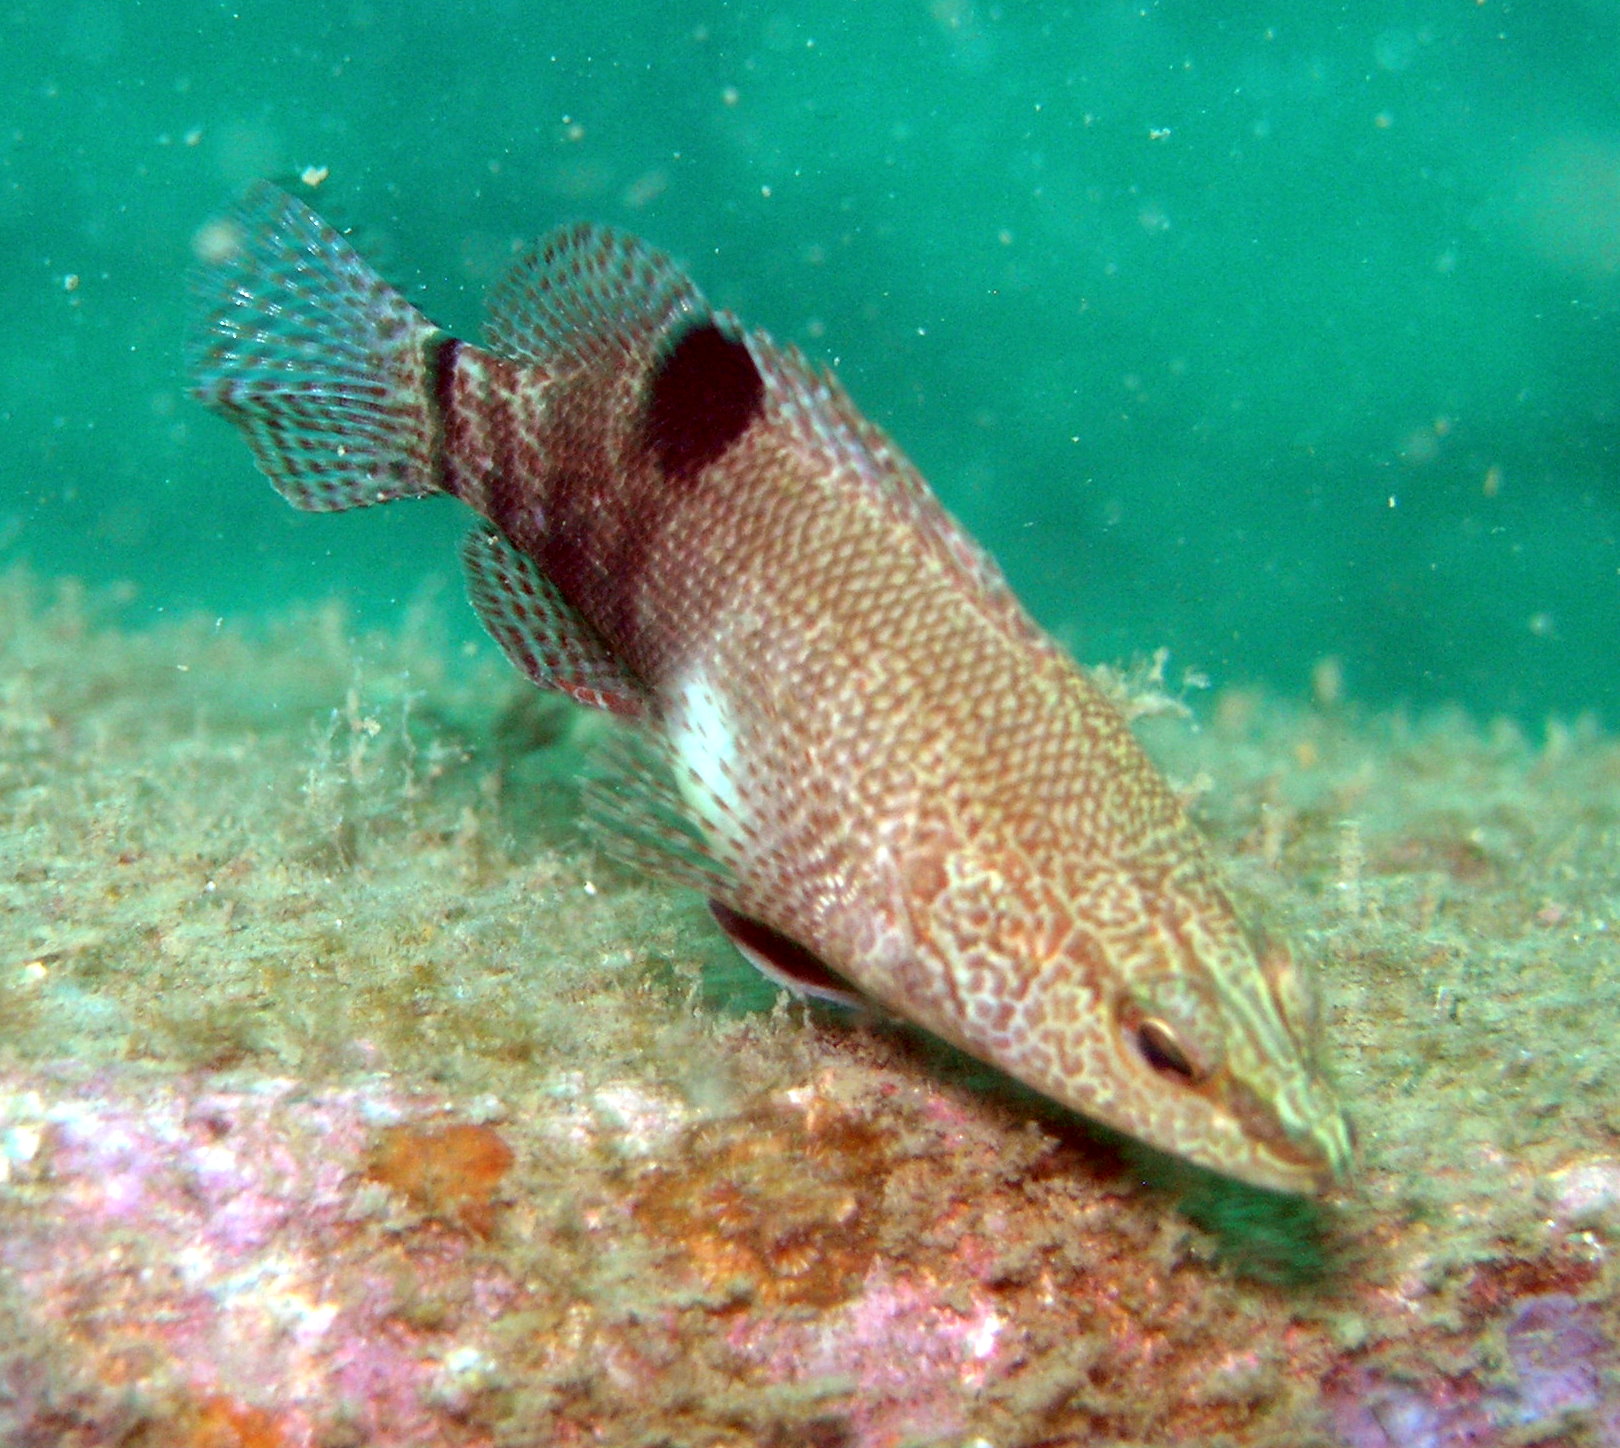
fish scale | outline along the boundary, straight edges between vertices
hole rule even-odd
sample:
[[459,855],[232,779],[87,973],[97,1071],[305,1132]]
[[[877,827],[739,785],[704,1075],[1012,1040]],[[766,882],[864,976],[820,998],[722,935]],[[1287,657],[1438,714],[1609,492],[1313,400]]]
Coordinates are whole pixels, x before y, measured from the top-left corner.
[[1351,1162],[1349,1126],[1321,1069],[1299,973],[1282,947],[1259,946],[1235,914],[1199,836],[1111,701],[1024,612],[995,565],[944,511],[921,476],[826,372],[709,307],[690,280],[661,253],[602,227],[571,226],[538,243],[494,290],[482,348],[449,336],[408,305],[333,231],[297,201],[262,183],[205,234],[190,355],[194,394],[243,430],[263,471],[296,506],[329,510],[449,491],[484,519],[462,550],[473,605],[505,653],[535,683],[625,717],[631,728],[591,806],[598,829],[642,869],[707,893],[717,922],[752,962],[797,990],[871,998],[1081,1113],[1204,1167],[1280,1191],[1326,1190]]

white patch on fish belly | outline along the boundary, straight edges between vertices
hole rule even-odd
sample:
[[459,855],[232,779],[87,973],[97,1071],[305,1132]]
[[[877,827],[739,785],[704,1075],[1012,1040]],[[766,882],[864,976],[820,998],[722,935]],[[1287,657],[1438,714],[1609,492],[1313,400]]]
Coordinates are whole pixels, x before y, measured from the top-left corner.
[[729,704],[700,664],[673,687],[668,724],[668,737],[676,781],[682,800],[721,854],[730,855],[740,850],[746,835],[746,819],[741,798],[736,726]]

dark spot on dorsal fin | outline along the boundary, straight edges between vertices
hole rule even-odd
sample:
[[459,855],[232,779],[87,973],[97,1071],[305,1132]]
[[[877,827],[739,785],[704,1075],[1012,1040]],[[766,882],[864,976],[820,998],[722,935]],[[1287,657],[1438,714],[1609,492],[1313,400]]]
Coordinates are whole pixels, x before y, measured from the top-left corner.
[[685,331],[659,359],[652,378],[644,422],[646,441],[668,476],[686,477],[723,456],[763,408],[764,383],[744,342],[726,336],[714,322],[708,320]]

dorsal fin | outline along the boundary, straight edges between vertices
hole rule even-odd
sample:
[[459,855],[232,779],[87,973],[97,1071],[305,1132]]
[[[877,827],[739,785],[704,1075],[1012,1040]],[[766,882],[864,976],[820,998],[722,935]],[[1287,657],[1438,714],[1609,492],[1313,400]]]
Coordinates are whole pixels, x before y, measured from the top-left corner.
[[555,373],[569,373],[590,364],[651,354],[665,334],[683,318],[708,318],[708,307],[692,282],[672,260],[638,240],[598,225],[582,224],[553,231],[525,252],[490,293],[484,335],[492,348],[508,356],[537,364]]
[[761,412],[765,386],[747,345],[711,320],[682,328],[661,352],[650,379],[642,424],[645,440],[667,477],[686,478],[723,456]]
[[986,599],[1005,625],[1035,641],[1039,638],[996,563],[947,512],[921,474],[881,428],[866,419],[831,371],[814,367],[796,347],[778,345],[762,333],[752,333],[751,348],[767,387],[767,409],[772,423],[794,436],[800,447],[824,457],[826,476],[856,485],[905,517],[941,564],[966,579],[972,591]]

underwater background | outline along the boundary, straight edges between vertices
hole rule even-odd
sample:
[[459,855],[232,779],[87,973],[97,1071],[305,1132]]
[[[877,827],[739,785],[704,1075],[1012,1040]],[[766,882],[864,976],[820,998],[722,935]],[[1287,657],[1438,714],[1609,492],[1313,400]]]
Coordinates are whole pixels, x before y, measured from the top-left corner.
[[[1171,649],[1173,670],[1381,704],[1459,702],[1484,715],[1617,714],[1620,619],[1620,8],[1606,0],[1279,4],[989,4],[963,0],[776,4],[154,4],[14,0],[0,9],[0,292],[10,342],[0,360],[0,559],[128,589],[128,622],[197,609],[242,620],[342,591],[364,621],[387,622],[410,599],[459,596],[452,545],[465,521],[448,503],[319,520],[296,516],[261,481],[230,431],[186,398],[180,371],[186,273],[197,228],[255,176],[293,184],[440,323],[468,334],[516,245],[566,219],[591,218],[637,231],[683,260],[715,300],[836,366],[860,405],[894,434],[1047,625],[1088,662]],[[453,626],[479,636],[458,603]]]
[[[1620,1448],[1620,320],[1620,0],[1422,0],[1334,5],[933,3],[217,4],[0,4],[0,1029],[0,1444],[7,1448],[557,1448]],[[467,515],[447,500],[317,517],[288,508],[237,436],[185,395],[186,277],[206,222],[259,176],[308,200],[440,324],[474,335],[486,293],[524,241],[572,218],[623,226],[675,254],[714,300],[836,367],[862,410],[889,429],[1035,610],[1119,702],[1202,830],[1244,919],[1293,945],[1360,1148],[1350,1179],[1320,1202],[1258,1191],[1108,1136],[891,1019],[787,1002],[720,938],[698,896],[637,877],[580,838],[581,774],[603,755],[603,720],[528,687],[479,631],[456,571]]]

